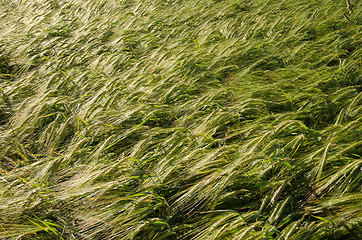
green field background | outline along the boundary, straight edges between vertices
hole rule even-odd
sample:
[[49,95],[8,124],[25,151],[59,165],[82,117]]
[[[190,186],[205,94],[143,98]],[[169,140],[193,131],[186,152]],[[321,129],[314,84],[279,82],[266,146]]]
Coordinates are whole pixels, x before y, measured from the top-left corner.
[[0,239],[143,239],[147,240],[176,239],[278,239],[359,240],[362,232],[361,156],[362,152],[362,79],[362,3],[357,0],[173,0],[0,0]]

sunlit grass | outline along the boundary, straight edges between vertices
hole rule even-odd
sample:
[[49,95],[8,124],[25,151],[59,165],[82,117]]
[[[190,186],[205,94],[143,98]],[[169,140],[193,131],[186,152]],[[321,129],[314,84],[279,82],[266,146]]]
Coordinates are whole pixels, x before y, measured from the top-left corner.
[[358,1],[278,1],[274,0],[236,1],[94,0],[27,1],[15,0],[2,0],[0,7],[0,239],[316,239],[359,239],[361,228],[361,179],[362,131],[361,82],[362,8]]

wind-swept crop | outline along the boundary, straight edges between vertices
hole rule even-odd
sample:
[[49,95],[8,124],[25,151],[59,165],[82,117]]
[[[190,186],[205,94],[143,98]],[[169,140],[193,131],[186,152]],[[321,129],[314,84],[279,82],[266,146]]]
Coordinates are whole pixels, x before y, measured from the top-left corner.
[[362,6],[358,1],[270,0],[187,1],[145,0],[72,0],[44,1],[1,0],[0,8],[0,239],[281,239],[361,239],[362,95],[361,91],[362,45]]

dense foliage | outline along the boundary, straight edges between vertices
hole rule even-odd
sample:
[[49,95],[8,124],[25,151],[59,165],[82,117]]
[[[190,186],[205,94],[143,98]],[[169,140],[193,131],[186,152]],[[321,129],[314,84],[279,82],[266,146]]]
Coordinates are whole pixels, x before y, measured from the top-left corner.
[[274,239],[360,239],[362,215],[361,173],[362,153],[362,95],[361,91],[362,45],[362,6],[359,1],[329,0],[173,0],[0,0],[0,239]]

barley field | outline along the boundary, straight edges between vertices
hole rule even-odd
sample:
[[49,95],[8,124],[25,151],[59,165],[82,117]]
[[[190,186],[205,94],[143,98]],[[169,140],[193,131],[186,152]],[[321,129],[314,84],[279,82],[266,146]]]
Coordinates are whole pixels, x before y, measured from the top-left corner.
[[311,239],[357,240],[362,238],[362,4],[359,0],[105,0],[0,0],[0,239],[42,240],[49,239],[109,239],[162,240],[189,239],[198,240]]

